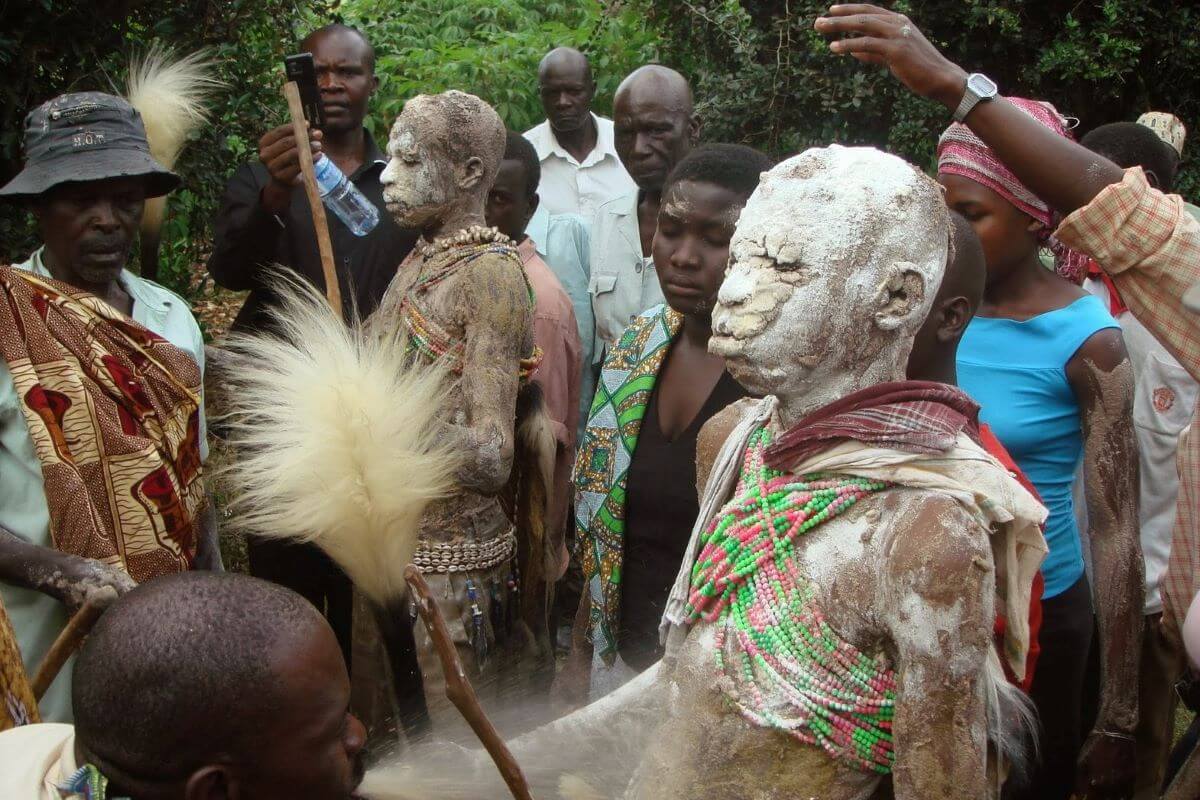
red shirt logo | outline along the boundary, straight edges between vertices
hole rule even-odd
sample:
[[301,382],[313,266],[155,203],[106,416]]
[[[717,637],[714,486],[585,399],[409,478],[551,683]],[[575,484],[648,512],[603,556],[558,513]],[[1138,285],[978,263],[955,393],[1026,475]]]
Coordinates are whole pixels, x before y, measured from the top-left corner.
[[1166,387],[1159,387],[1153,391],[1153,403],[1156,410],[1160,413],[1164,413],[1171,409],[1175,401],[1175,395],[1174,391]]

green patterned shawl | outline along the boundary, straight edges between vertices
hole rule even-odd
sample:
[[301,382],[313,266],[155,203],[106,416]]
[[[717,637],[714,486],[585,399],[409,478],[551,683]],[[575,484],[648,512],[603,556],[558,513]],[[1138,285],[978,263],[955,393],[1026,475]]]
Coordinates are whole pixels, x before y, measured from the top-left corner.
[[615,657],[624,546],[626,482],[631,459],[636,447],[643,418],[667,351],[680,330],[682,316],[662,304],[645,311],[626,329],[618,343],[611,347],[604,361],[585,432],[577,453],[575,477],[576,497],[575,509],[577,546],[591,602],[590,617],[594,642],[601,656],[610,664]]

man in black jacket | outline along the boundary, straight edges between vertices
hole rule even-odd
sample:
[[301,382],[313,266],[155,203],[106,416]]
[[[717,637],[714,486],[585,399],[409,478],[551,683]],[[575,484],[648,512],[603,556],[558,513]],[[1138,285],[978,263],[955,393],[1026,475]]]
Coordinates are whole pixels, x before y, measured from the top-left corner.
[[[384,210],[380,175],[387,160],[363,125],[369,101],[378,84],[373,47],[358,30],[331,24],[308,35],[299,47],[313,54],[325,120],[323,128],[313,130],[310,145],[314,156],[323,151],[380,211],[378,224],[364,237],[355,236],[332,212],[327,214],[336,267],[346,314],[353,308],[364,318],[374,310],[398,267],[415,243],[417,233],[400,228]],[[250,290],[250,295],[234,323],[234,330],[256,330],[268,323],[267,308],[275,299],[265,280],[266,270],[275,263],[289,268],[320,289],[325,285],[310,208],[300,182],[299,150],[290,124],[268,131],[259,142],[259,162],[241,166],[229,181],[214,229],[214,248],[207,267],[217,284],[233,290]],[[350,658],[352,593],[349,579],[315,546],[253,540],[248,542],[250,573],[296,590],[325,613],[349,664]]]
[[[330,25],[313,32],[300,43],[301,50],[313,53],[325,119],[323,129],[313,129],[310,145],[315,158],[323,151],[381,212],[378,225],[364,237],[357,237],[331,212],[327,216],[341,291],[347,313],[353,303],[362,317],[373,311],[398,266],[415,242],[417,233],[400,228],[384,211],[379,176],[387,159],[363,126],[368,104],[377,86],[372,46],[358,30],[340,25]],[[290,123],[267,132],[259,142],[259,162],[241,166],[229,181],[214,227],[214,248],[207,267],[216,283],[231,290],[252,292],[233,325],[238,330],[258,329],[266,322],[265,307],[273,301],[271,290],[264,285],[264,268],[276,263],[289,267],[319,288],[325,288],[319,254],[307,198],[300,185],[299,151]]]

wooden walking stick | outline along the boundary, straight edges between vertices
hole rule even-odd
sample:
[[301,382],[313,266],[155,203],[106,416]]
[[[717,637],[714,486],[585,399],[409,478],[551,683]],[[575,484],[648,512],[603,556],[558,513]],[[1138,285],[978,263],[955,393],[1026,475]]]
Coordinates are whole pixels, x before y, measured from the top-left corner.
[[443,617],[419,569],[411,564],[405,568],[404,577],[413,594],[418,612],[435,646],[446,680],[446,696],[464,717],[491,757],[516,800],[533,800],[528,783],[518,763],[483,709],[471,684],[467,678]]
[[310,140],[298,86],[293,80],[284,84],[283,93],[287,101],[300,161],[302,177],[312,216],[318,244],[328,302],[339,318],[343,318],[343,308],[325,210],[316,181],[311,150],[305,144]]
[[63,630],[54,641],[32,679],[31,686],[35,699],[39,702],[66,662],[79,647],[103,612],[104,608],[96,599],[89,599],[69,620]]

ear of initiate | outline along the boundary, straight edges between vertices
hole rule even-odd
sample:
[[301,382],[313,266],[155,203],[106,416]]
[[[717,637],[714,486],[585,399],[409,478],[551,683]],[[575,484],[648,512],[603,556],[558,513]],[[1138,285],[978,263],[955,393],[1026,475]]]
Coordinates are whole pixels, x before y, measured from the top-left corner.
[[923,306],[925,280],[920,272],[915,269],[914,265],[904,262],[900,262],[892,266],[887,278],[883,281],[876,295],[877,309],[875,316],[876,324],[883,330],[895,330],[911,322],[919,322],[913,318]]
[[462,176],[459,181],[459,187],[464,190],[469,190],[474,188],[482,181],[484,172],[484,164],[481,158],[477,157],[470,157],[464,165]]

